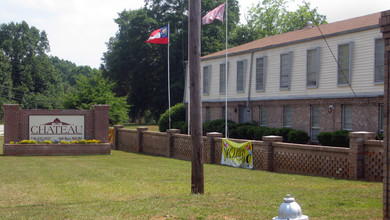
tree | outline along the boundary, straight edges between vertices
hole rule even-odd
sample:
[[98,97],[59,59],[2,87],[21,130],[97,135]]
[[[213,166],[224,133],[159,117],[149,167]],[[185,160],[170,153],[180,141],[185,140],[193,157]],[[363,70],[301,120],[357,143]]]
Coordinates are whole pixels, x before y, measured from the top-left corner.
[[[113,81],[117,82],[115,89],[118,95],[129,95],[128,104],[132,105],[131,112],[131,116],[133,120],[143,116],[148,109],[153,115],[156,122],[162,113],[168,108],[167,49],[167,45],[161,45],[145,44],[144,42],[153,30],[166,26],[170,23],[170,83],[171,105],[182,102],[184,89],[185,63],[187,59],[188,37],[188,9],[187,1],[181,0],[146,0],[144,8],[137,10],[122,11],[119,16],[115,21],[118,25],[119,29],[115,37],[111,37],[107,45],[107,51],[103,56],[103,63],[101,67],[105,76],[109,77]],[[208,54],[223,49],[225,44],[225,27],[222,23],[221,25],[213,25],[203,26],[203,31],[202,48],[203,54]],[[232,29],[238,22],[238,4],[237,0],[229,0],[231,10],[230,14],[229,25]],[[222,0],[216,2],[212,0],[204,0],[202,9],[205,14],[223,2]]]
[[[206,55],[226,49],[226,10],[225,10],[223,23],[218,20],[214,20],[212,24],[202,26],[202,36],[201,42],[202,52],[202,56]],[[236,28],[239,22],[239,9],[237,0],[228,0],[228,30],[229,36]],[[201,11],[202,16],[206,15],[209,12],[215,8],[219,5],[224,3],[226,0],[220,0],[216,1],[212,0],[202,1],[202,13]],[[230,46],[236,46],[235,44],[231,44],[230,39],[229,40]]]
[[7,55],[6,57],[4,53],[1,48],[0,51],[0,106],[1,104],[0,111],[0,119],[3,118],[4,112],[3,108],[3,104],[8,103],[9,103],[12,97],[12,86],[11,69],[11,65],[9,61]]
[[258,39],[304,28],[306,26],[306,22],[312,21],[314,25],[326,24],[326,16],[318,14],[317,8],[310,10],[310,3],[303,5],[298,5],[298,9],[295,11],[287,11],[287,0],[264,0],[255,6],[254,6],[249,10],[249,14],[247,17],[247,25],[241,25],[233,31],[231,44],[240,45]]
[[113,86],[114,88],[114,83],[110,83],[108,79],[104,78],[101,71],[94,69],[86,75],[80,75],[77,77],[76,84],[64,97],[63,106],[68,109],[91,109],[93,105],[101,104],[105,104],[110,105],[109,118],[111,124],[115,124],[127,121],[128,119],[128,106],[126,103],[126,97],[116,97],[114,92],[112,92]]
[[22,105],[22,108],[56,108],[60,106],[58,98],[63,92],[59,75],[55,72],[47,54],[50,50],[48,38],[45,31],[39,31],[36,27],[31,27],[24,21],[18,25],[18,23],[0,24],[0,51],[2,58],[0,58],[1,66],[10,65],[11,80],[12,84],[7,84],[12,99]]

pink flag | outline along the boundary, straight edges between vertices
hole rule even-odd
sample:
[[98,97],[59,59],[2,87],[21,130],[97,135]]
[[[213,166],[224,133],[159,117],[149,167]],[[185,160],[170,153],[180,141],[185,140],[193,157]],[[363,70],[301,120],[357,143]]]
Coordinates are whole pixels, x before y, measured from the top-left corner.
[[168,26],[156,30],[152,32],[152,33],[147,41],[145,41],[145,43],[162,44],[168,44],[169,33]]
[[214,19],[219,19],[217,20],[223,21],[223,17],[224,11],[225,3],[220,5],[211,11],[202,18],[202,23],[203,25],[212,23]]

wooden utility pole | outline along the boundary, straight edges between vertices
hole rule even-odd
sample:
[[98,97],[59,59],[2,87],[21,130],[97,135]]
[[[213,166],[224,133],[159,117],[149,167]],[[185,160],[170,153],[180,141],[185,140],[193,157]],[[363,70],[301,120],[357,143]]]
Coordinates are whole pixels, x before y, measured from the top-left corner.
[[201,0],[189,0],[189,35],[188,39],[189,49],[189,62],[190,84],[190,103],[191,109],[190,113],[191,123],[192,157],[192,171],[191,192],[195,194],[204,194],[204,174],[203,170],[202,147],[202,117],[201,88],[200,84],[201,80],[200,62],[201,48]]
[[381,29],[382,35],[385,42],[385,46],[384,63],[384,107],[384,144],[383,181],[383,220],[390,220],[390,149],[389,145],[390,141],[390,71],[390,10],[381,12],[381,18],[379,22]]

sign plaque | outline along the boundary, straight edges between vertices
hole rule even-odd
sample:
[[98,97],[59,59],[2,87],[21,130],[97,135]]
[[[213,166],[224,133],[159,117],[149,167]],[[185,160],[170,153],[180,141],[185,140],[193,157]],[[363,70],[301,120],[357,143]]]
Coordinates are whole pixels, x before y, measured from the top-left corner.
[[29,115],[29,139],[38,141],[38,142],[50,140],[54,142],[67,141],[72,141],[84,139],[84,129],[85,131],[84,122],[84,115]]

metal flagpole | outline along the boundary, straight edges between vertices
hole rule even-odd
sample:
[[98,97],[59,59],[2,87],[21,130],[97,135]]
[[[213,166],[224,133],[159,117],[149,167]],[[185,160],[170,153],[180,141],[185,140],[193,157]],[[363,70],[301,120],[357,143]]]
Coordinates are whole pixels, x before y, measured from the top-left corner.
[[226,50],[225,69],[225,138],[228,138],[228,122],[227,124],[228,111],[227,100],[228,88],[227,83],[228,85],[228,0],[226,0]]
[[169,129],[171,129],[171,108],[170,110],[171,106],[170,93],[170,70],[169,53],[170,36],[170,25],[168,21],[168,94],[169,110]]

